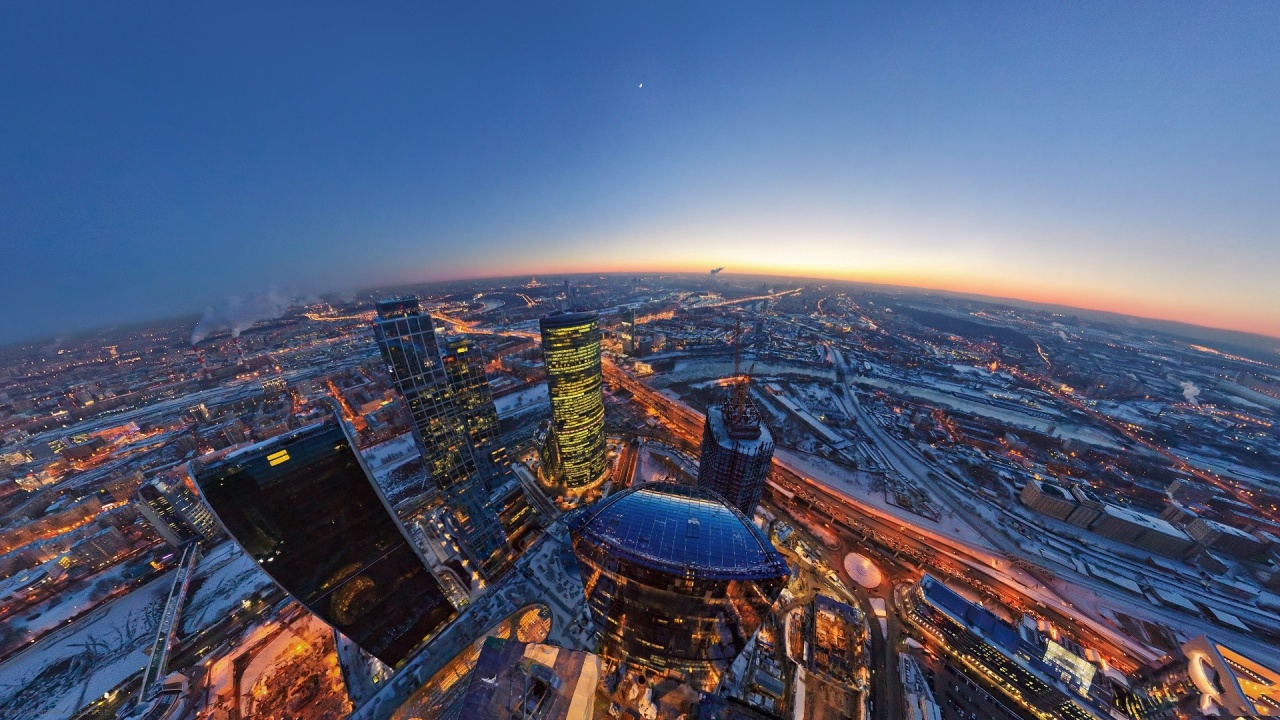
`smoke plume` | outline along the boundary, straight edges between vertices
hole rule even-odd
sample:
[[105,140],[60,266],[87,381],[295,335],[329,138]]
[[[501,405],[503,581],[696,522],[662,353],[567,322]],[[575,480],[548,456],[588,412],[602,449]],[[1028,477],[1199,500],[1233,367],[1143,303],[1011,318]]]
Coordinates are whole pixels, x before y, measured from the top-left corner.
[[1199,405],[1198,397],[1201,391],[1192,381],[1182,381],[1180,384],[1182,388],[1183,396],[1188,403],[1195,405]]
[[191,341],[193,345],[219,330],[228,330],[233,337],[238,337],[242,331],[250,327],[256,322],[278,318],[295,302],[292,298],[273,288],[266,293],[247,296],[230,296],[221,306],[208,306],[193,331]]

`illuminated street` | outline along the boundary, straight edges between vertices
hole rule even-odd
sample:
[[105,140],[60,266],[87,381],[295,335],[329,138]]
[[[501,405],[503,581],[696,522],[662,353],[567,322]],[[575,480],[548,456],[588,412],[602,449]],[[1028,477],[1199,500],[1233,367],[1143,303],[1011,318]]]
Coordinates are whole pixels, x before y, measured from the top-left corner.
[[1280,718],[1280,55],[1280,2],[875,3],[817,1],[798,10],[785,3],[0,4],[0,308],[0,720],[1207,720]]

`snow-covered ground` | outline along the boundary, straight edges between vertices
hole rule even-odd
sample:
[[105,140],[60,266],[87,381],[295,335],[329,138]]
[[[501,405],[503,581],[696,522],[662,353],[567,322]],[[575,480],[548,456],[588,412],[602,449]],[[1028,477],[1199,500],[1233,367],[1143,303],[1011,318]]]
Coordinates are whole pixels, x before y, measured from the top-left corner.
[[44,603],[33,611],[29,609],[28,614],[38,612],[39,616],[28,624],[28,638],[47,632],[65,623],[70,619],[86,611],[103,597],[93,598],[94,588],[101,583],[105,588],[115,588],[126,584],[125,573],[132,565],[128,562],[122,562],[82,582],[69,592],[58,595],[56,604]]
[[1280,410],[1280,400],[1257,392],[1242,385],[1232,382],[1221,381],[1217,384],[1219,389],[1231,395],[1247,401],[1256,406],[1260,406],[1276,410]]
[[494,402],[499,416],[504,417],[513,415],[541,404],[550,402],[546,382],[527,387],[523,390],[496,398]]
[[411,433],[405,433],[386,441],[363,449],[359,452],[375,475],[383,468],[396,465],[410,458],[419,455]]
[[816,411],[824,414],[833,411],[844,412],[843,406],[838,399],[836,389],[829,384],[803,383],[796,383],[791,385],[799,396],[800,404],[810,411]]
[[1236,478],[1243,481],[1280,488],[1280,478],[1254,468],[1244,466],[1229,459],[1175,448],[1173,452],[1191,464],[1211,471],[1218,475]]
[[1054,427],[1054,435],[1079,441],[1102,447],[1113,448],[1119,447],[1111,436],[1097,429],[1036,417],[1009,409],[967,399],[931,388],[891,381],[880,378],[862,376],[855,379],[858,382],[893,392],[948,406],[956,410],[999,420],[1005,423],[1029,428],[1046,433],[1050,427]]
[[1135,407],[1133,403],[1103,402],[1098,402],[1095,409],[1112,418],[1127,423],[1142,425],[1150,421],[1150,416],[1139,407]]
[[[382,443],[362,450],[361,454],[367,463],[376,483],[385,495],[389,503],[399,511],[404,512],[403,503],[420,497],[428,483],[427,473],[411,433],[405,433]],[[415,501],[408,511],[417,506]]]
[[641,484],[661,480],[667,476],[669,472],[663,463],[646,451],[641,451],[633,484]]
[[879,586],[883,581],[883,575],[879,568],[868,558],[856,553],[849,553],[844,560],[844,566],[847,572],[854,581],[864,589],[873,589]]
[[[684,359],[676,361],[673,371],[656,376],[651,383],[657,387],[679,382],[687,382],[728,377],[733,373],[733,361],[727,358],[722,360],[696,359]],[[749,369],[754,365],[753,375],[758,378],[777,375],[802,375],[829,382],[835,380],[835,372],[830,366],[818,367],[801,363],[792,364],[780,362],[756,361],[748,359],[740,369],[744,370]]]
[[173,575],[169,573],[109,603],[88,616],[54,633],[0,665],[0,704],[4,717],[19,720],[68,717],[92,701],[101,697],[143,667]]
[[992,549],[991,543],[969,524],[953,514],[944,512],[936,526],[922,517],[887,502],[882,491],[871,489],[871,478],[863,473],[854,472],[820,458],[798,454],[783,448],[776,448],[775,457],[793,469],[864,506],[868,506],[913,525],[929,525],[939,532],[960,541],[979,548]]
[[[173,576],[171,572],[107,604],[64,629],[53,632],[38,643],[0,665],[0,712],[6,720],[67,717],[106,693],[143,668]],[[213,549],[199,564],[196,579],[207,578],[188,600],[181,619],[184,632],[193,632],[223,618],[235,604],[271,582],[232,542],[226,542]]]
[[671,476],[676,473],[667,461],[672,461],[684,469],[685,473],[691,476],[696,476],[696,469],[688,467],[687,462],[672,452],[645,444],[647,445],[641,449],[634,482],[638,484],[662,480]]
[[209,555],[202,559],[193,582],[195,589],[184,607],[181,618],[181,630],[183,635],[188,635],[210,626],[222,619],[240,602],[257,592],[263,591],[273,584],[271,579],[247,556],[233,542],[225,542],[212,550]]

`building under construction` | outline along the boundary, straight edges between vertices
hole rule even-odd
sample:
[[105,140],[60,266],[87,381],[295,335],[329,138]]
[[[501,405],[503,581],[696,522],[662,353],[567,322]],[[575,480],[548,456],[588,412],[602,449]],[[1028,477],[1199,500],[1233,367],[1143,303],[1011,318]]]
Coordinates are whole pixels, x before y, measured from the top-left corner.
[[705,420],[700,452],[698,484],[719,494],[748,517],[752,516],[759,501],[771,463],[774,443],[768,428],[762,423],[760,410],[749,394],[749,374],[739,374],[736,346],[732,389],[722,402],[709,408]]
[[868,631],[864,616],[858,609],[823,595],[818,594],[805,609],[804,631],[805,635],[804,658],[808,670],[844,687],[860,690],[865,686],[864,651]]

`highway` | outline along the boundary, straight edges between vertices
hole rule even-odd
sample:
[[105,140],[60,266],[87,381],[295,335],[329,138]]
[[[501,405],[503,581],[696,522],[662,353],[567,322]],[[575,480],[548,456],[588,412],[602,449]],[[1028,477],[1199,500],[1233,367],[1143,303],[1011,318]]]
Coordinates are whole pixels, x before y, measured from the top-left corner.
[[[932,571],[964,576],[967,581],[983,584],[1014,607],[1033,609],[1088,646],[1093,646],[1115,666],[1123,670],[1154,660],[1157,654],[1114,629],[1082,614],[1039,580],[997,553],[939,533],[919,523],[858,502],[856,498],[835,491],[775,457],[774,480],[802,498],[810,498],[824,520],[851,528],[860,526],[868,529],[896,552],[912,552],[930,561],[924,566]],[[606,359],[604,368],[606,379],[611,385],[627,389],[639,401],[654,409],[664,420],[673,433],[690,447],[697,447],[704,418],[701,413],[637,380]]]
[[[1223,594],[1202,589],[1198,583],[1189,583],[1178,575],[1118,555],[1104,548],[1060,536],[1059,541],[1071,547],[1071,555],[1080,560],[1092,560],[1106,567],[1121,567],[1156,586],[1176,588],[1181,594],[1226,610],[1238,616],[1256,622],[1270,624],[1275,622],[1274,617],[1261,611],[1254,605]],[[914,446],[888,433],[872,415],[864,409],[846,383],[841,394],[859,422],[860,426],[882,451],[881,455],[893,465],[893,470],[908,477],[925,478],[934,469],[939,475],[946,474],[946,468],[930,464]],[[954,489],[945,481],[929,483],[927,489],[1006,556],[1021,557],[1029,554],[1019,543],[996,527],[981,514],[970,511],[956,494]],[[1113,606],[1123,608],[1137,602],[1150,605],[1148,598],[1100,582],[1095,578],[1082,572],[1076,566],[1037,558],[1037,562],[1048,562],[1054,566],[1052,572],[1110,601]],[[1195,633],[1224,635],[1224,629],[1210,623],[1199,616],[1189,617],[1155,607],[1162,624],[1195,628]],[[985,505],[1009,519],[1034,527],[1036,523],[980,496],[972,496],[967,502]],[[848,378],[849,367],[833,343],[831,349],[836,363],[843,368]],[[1244,648],[1254,646],[1254,638],[1241,637],[1233,630],[1228,630]],[[1052,594],[1069,608],[1071,603],[1046,584],[1044,591]],[[1135,643],[1129,649],[1129,654],[1147,657]]]
[[[1121,632],[1086,615],[1044,583],[1045,577],[1036,577],[1013,565],[1005,556],[1019,556],[1023,553],[1017,543],[966,509],[948,488],[927,485],[932,495],[973,526],[995,549],[979,546],[941,534],[924,524],[924,518],[912,520],[888,513],[831,489],[800,470],[775,457],[774,474],[782,481],[825,500],[830,518],[871,524],[880,533],[905,547],[941,555],[960,568],[966,568],[972,578],[999,589],[1010,606],[1033,611],[1097,650],[1119,669],[1132,668],[1155,659],[1156,653]],[[695,452],[701,439],[703,416],[698,411],[636,379],[606,356],[603,360],[604,375],[611,386],[627,389],[642,404],[652,408],[687,451]],[[845,403],[850,417],[855,417],[893,472],[918,481],[927,477],[931,466],[916,450],[884,430],[866,410],[850,388],[842,383],[837,397]],[[1134,599],[1072,571],[1066,575],[1113,602],[1132,603]],[[832,338],[826,338],[836,364],[847,369],[847,363]],[[469,323],[447,318],[462,329],[474,330]]]
[[617,489],[629,487],[633,484],[638,466],[643,441],[639,438],[632,437],[623,447],[622,454],[618,461],[616,469],[611,479],[613,489]]
[[1165,447],[1144,437],[1132,427],[1103,413],[1076,397],[1074,393],[1045,377],[1025,372],[1017,368],[1007,368],[1014,375],[1062,401],[1098,423],[1108,427],[1129,440],[1163,457],[1179,470],[1216,487],[1248,507],[1260,517],[1276,522],[1280,520],[1280,513],[1254,499],[1251,493],[1239,486],[1224,480],[1214,473],[1194,466]]

